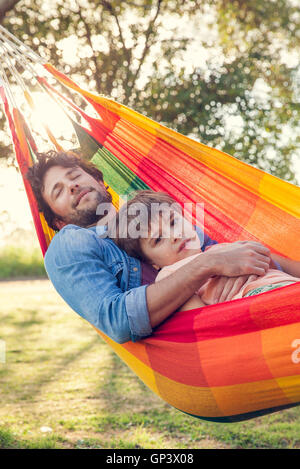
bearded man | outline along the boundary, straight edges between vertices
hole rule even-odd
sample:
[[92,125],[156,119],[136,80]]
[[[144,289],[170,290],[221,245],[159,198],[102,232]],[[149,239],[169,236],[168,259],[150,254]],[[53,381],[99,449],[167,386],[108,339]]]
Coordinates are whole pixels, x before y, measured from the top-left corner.
[[230,300],[246,281],[250,275],[263,275],[268,270],[271,260],[270,250],[258,242],[244,241],[219,245],[217,250],[205,251],[206,247],[217,242],[212,240],[197,227],[197,232],[202,242],[202,253],[168,277],[154,284],[157,272],[154,268],[128,255],[117,247],[111,239],[101,237],[97,231],[103,217],[97,209],[100,204],[111,203],[111,197],[104,183],[102,172],[90,163],[72,153],[56,152],[52,151],[38,156],[38,161],[28,170],[27,177],[31,184],[40,209],[43,213],[50,227],[57,231],[47,251],[45,258],[45,266],[49,277],[57,291],[73,310],[118,343],[139,340],[152,334],[153,329],[165,320],[191,297],[201,284],[213,276],[217,275],[223,277],[216,302]]

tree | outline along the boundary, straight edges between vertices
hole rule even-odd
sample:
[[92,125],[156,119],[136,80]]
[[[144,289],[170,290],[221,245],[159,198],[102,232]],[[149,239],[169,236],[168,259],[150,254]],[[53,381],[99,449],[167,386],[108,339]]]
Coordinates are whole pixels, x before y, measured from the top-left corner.
[[[2,130],[2,136],[0,130],[0,136],[3,138],[0,138],[0,151],[1,157],[6,159],[6,160],[11,156],[12,152],[12,147],[8,140],[7,136]],[[16,4],[17,4],[19,0],[0,0],[0,23],[1,23],[5,16],[7,12],[14,8]],[[5,120],[3,114],[0,113],[0,129],[5,128]]]
[[[12,32],[63,71],[92,90],[109,96],[143,113],[207,144],[221,149],[241,159],[289,180],[294,180],[291,158],[298,152],[300,143],[295,131],[299,121],[299,85],[298,72],[300,36],[299,31],[300,20],[296,2],[292,0],[272,0],[268,2],[239,0],[229,2],[225,0],[137,0],[125,2],[120,0],[64,0],[41,1],[24,0],[5,16],[4,24]],[[191,55],[192,48],[197,52]]]
[[13,9],[18,2],[20,0],[0,0],[0,21],[2,21],[5,15],[9,10]]

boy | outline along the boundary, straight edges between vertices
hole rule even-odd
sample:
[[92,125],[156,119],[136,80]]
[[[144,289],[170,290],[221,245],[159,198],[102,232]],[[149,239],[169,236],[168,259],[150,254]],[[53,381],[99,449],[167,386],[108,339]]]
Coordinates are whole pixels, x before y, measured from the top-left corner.
[[[126,251],[128,255],[149,263],[158,270],[160,270],[156,278],[156,282],[169,275],[201,252],[200,240],[194,227],[182,215],[182,210],[175,200],[167,194],[161,192],[143,191],[138,191],[132,199],[121,207],[114,220],[115,226],[115,234],[111,230],[113,223],[109,229],[109,234],[120,248]],[[271,266],[263,276],[251,276],[238,293],[232,299],[242,298],[246,296],[250,296],[294,283],[300,281],[300,279],[277,269],[273,261]],[[196,308],[210,304],[214,304],[215,291],[219,281],[218,277],[212,277],[202,285],[199,289],[179,310],[186,310]],[[218,249],[218,245],[213,245],[207,249]],[[137,218],[136,212],[140,213]]]

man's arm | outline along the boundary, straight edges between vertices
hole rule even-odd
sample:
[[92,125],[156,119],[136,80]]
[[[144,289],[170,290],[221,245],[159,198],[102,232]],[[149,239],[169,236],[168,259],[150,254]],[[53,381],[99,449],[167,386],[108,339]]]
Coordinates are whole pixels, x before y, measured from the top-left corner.
[[92,231],[69,225],[54,237],[47,251],[45,258],[45,266],[49,277],[57,291],[73,310],[116,342],[121,343],[138,340],[145,336],[150,335],[152,330],[149,320],[146,301],[146,285],[125,292],[120,288],[116,276],[122,269],[122,263],[113,259],[110,266],[106,260],[105,241],[98,239]]
[[269,249],[259,243],[242,241],[234,243],[221,244],[212,249],[201,254],[177,270],[169,276],[154,284],[147,287],[146,293],[148,310],[151,326],[155,327],[167,318],[192,296],[207,279],[215,275],[223,275],[229,277],[237,277],[245,275],[264,275],[269,268],[270,258],[270,253]]
[[222,274],[231,276],[255,273],[260,273],[266,268],[269,251],[258,243],[251,243],[240,242],[226,245],[218,249],[218,255],[209,252],[201,254],[169,277],[156,284],[134,288],[125,292],[120,289],[117,282],[116,275],[112,271],[117,265],[107,266],[101,253],[101,242],[88,230],[75,227],[71,229],[65,229],[54,237],[48,250],[45,259],[46,270],[54,286],[58,292],[70,306],[76,312],[115,341],[121,343],[138,340],[151,334],[153,328],[163,321],[182,305],[196,290],[201,282],[205,281],[212,275]]

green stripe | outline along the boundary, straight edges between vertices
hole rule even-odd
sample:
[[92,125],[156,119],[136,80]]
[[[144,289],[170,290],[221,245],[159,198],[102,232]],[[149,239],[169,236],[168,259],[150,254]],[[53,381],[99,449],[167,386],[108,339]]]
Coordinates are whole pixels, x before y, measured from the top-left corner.
[[80,146],[82,157],[85,159],[90,160],[97,151],[98,149],[102,147],[102,144],[98,143],[92,136],[87,133],[87,131],[78,124],[72,119],[70,118],[71,121],[75,130]]
[[128,195],[131,191],[150,189],[150,187],[146,184],[108,150],[102,146],[90,160],[103,172],[105,182],[117,193],[120,195]]
[[139,177],[102,145],[100,144],[91,136],[78,124],[72,119],[71,120],[77,135],[83,157],[90,160],[102,171],[105,181],[118,195],[129,195],[131,191],[150,189],[150,187],[142,181]]

